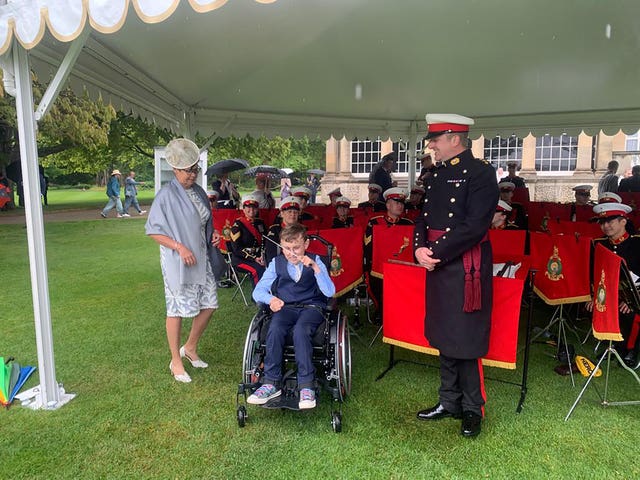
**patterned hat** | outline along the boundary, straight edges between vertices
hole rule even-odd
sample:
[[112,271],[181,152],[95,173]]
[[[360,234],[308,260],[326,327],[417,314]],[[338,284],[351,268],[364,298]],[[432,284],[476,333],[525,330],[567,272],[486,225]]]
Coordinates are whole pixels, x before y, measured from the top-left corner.
[[190,140],[183,138],[178,138],[170,141],[166,148],[165,154],[167,163],[172,167],[176,169],[185,169],[191,167],[199,161],[199,149],[195,143]]

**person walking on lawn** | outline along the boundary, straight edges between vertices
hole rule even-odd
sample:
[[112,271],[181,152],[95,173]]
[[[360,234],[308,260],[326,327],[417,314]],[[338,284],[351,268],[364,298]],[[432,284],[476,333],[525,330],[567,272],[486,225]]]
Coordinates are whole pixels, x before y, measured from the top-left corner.
[[130,217],[130,215],[125,212],[120,197],[120,184],[121,172],[115,168],[112,173],[107,185],[106,193],[109,198],[108,202],[100,214],[103,218],[107,218],[109,212],[115,205],[117,212],[117,218]]

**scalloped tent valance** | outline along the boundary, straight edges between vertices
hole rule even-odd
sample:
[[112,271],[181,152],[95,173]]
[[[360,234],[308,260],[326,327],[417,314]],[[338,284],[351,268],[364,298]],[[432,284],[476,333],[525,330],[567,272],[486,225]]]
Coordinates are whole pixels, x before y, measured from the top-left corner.
[[91,32],[68,81],[74,88],[111,101],[117,108],[134,113],[177,132],[200,130],[203,134],[306,135],[405,139],[423,131],[426,112],[458,112],[477,119],[471,136],[560,134],[634,132],[640,127],[640,65],[636,49],[640,41],[640,1],[553,0],[497,2],[425,0],[307,0],[22,0],[0,5],[0,52],[6,51],[14,38],[29,49],[33,67],[44,81],[54,74],[70,43],[86,28]]

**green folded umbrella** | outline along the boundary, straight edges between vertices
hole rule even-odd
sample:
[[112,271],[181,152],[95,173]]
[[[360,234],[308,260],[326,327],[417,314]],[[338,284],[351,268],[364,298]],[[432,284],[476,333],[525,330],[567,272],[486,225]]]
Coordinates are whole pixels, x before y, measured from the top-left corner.
[[3,406],[7,406],[9,403],[9,396],[10,374],[12,366],[10,363],[12,359],[10,358],[5,362],[4,357],[0,357],[0,402]]

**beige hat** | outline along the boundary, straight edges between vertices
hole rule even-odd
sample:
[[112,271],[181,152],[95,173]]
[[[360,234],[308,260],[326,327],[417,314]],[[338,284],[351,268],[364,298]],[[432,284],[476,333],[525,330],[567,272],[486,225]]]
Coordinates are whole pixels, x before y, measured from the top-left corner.
[[391,199],[400,202],[404,202],[406,199],[406,194],[405,190],[399,187],[396,187],[385,190],[383,194],[385,200]]
[[299,211],[301,208],[301,202],[299,198],[294,196],[289,196],[284,199],[280,207],[280,211],[291,210],[295,210]]
[[342,196],[342,194],[340,190],[340,187],[337,187],[327,193],[327,194],[329,197],[334,196]]
[[300,186],[293,188],[290,192],[292,196],[304,198],[308,200],[309,199],[311,195],[311,190],[308,188],[303,186]]
[[115,175],[121,175],[121,173],[118,169],[114,169],[111,174],[112,176]]
[[336,206],[350,207],[351,203],[350,199],[344,196],[341,196],[336,199]]
[[590,192],[593,187],[592,185],[586,184],[580,184],[582,185],[577,185],[572,188],[573,191],[588,192]]
[[501,191],[503,190],[507,190],[512,191],[516,188],[514,183],[512,182],[506,181],[498,183],[498,186]]
[[596,216],[591,220],[596,220],[613,217],[625,217],[632,211],[631,207],[625,204],[619,203],[610,202],[608,203],[601,203],[593,207],[593,211]]
[[199,149],[195,143],[190,140],[183,138],[178,138],[170,141],[166,148],[165,154],[167,163],[172,167],[176,169],[185,169],[191,167],[199,161]]
[[622,203],[622,198],[618,195],[616,193],[610,192],[604,192],[598,196],[598,203]]

